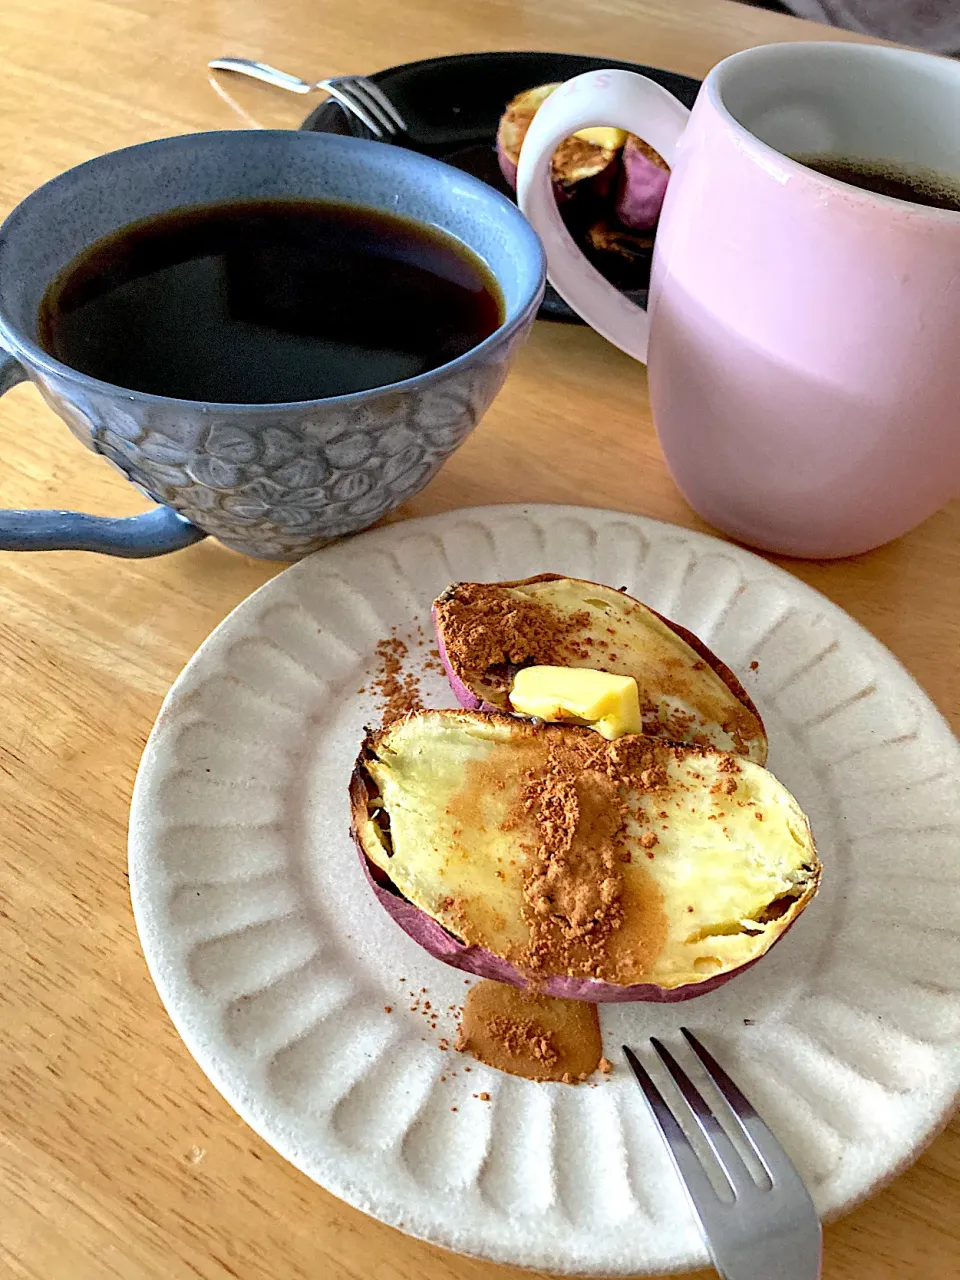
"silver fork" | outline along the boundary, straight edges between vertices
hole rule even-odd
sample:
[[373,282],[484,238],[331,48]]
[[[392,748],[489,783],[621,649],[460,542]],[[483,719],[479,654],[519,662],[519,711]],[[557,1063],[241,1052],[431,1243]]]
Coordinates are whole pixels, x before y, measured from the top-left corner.
[[729,1115],[766,1175],[763,1183],[757,1181],[698,1089],[668,1049],[654,1037],[650,1042],[673,1078],[729,1189],[731,1200],[718,1195],[700,1159],[654,1081],[629,1046],[622,1046],[687,1194],[715,1268],[724,1280],[816,1280],[820,1276],[821,1226],[810,1195],[782,1147],[736,1084],[690,1031],[680,1029],[727,1105]]
[[236,72],[297,94],[305,94],[318,90],[324,90],[348,111],[358,118],[378,140],[393,139],[407,132],[407,125],[402,115],[375,83],[362,76],[342,76],[310,82],[258,61],[236,57],[222,57],[211,60],[208,64],[209,69]]

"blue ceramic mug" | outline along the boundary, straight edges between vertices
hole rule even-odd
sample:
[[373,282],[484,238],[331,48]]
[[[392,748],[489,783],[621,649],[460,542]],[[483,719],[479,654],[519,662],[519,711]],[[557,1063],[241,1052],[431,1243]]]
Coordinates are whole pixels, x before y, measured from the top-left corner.
[[[62,174],[27,197],[0,227],[0,393],[28,378],[81,442],[108,459],[160,506],[137,517],[112,520],[74,512],[0,511],[0,550],[88,549],[124,556],[148,556],[175,550],[210,534],[231,548],[262,558],[291,560],[369,525],[420,490],[473,429],[504,381],[512,357],[532,325],[544,289],[545,265],[539,239],[513,204],[485,184],[451,167],[398,147],[341,136],[285,131],[227,131],[173,137],[109,153]],[[78,253],[126,224],[182,206],[236,198],[329,197],[401,213],[451,233],[483,258],[504,292],[505,316],[500,328],[467,353],[428,373],[384,387],[319,400],[274,404],[221,404],[182,400],[122,389],[71,369],[49,355],[37,342],[38,307],[48,284]]]

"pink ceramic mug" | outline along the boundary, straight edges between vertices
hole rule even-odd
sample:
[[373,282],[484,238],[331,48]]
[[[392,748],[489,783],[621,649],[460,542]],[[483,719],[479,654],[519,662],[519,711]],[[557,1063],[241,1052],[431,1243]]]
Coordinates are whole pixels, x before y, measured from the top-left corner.
[[[771,551],[810,557],[837,557],[865,551],[904,533],[960,492],[960,213],[895,200],[822,176],[789,156],[810,154],[891,162],[960,179],[960,63],[876,45],[800,43],[755,48],[725,59],[708,74],[691,114],[660,85],[618,69],[581,75],[554,92],[536,114],[521,152],[518,177],[519,204],[545,242],[553,287],[601,334],[647,365],[654,418],[670,469],[686,498],[707,520],[734,537]],[[549,158],[558,143],[577,129],[616,124],[644,138],[673,168],[656,237],[648,313],[633,306],[586,262],[561,224],[549,182]]]

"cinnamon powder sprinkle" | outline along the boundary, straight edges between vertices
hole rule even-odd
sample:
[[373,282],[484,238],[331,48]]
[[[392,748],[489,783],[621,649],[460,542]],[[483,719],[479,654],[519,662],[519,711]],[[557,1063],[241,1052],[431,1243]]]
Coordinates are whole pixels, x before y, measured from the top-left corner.
[[[625,825],[629,814],[620,789],[624,775],[639,780],[644,789],[655,790],[667,779],[652,744],[640,738],[624,738],[612,743],[586,732],[582,736],[552,735],[546,766],[530,770],[521,789],[519,822],[533,823],[538,838],[528,853],[523,871],[523,915],[530,936],[525,946],[508,958],[536,984],[540,974],[558,974],[616,982],[633,981],[663,946],[666,926],[659,895],[651,885],[642,902],[630,903],[634,916],[640,910],[645,918],[640,942],[616,938],[624,920]],[[653,832],[645,832],[639,841],[649,856],[658,839]],[[639,955],[638,946],[650,955]]]
[[[517,907],[522,925],[497,953],[519,970],[534,991],[550,976],[597,979],[622,985],[645,981],[665,945],[668,925],[661,892],[650,871],[635,862],[627,880],[624,873],[645,803],[637,803],[636,793],[656,791],[672,746],[640,737],[624,737],[613,743],[586,729],[517,725],[516,777],[511,780],[512,802],[498,815],[500,831],[511,834],[517,857],[511,860],[511,875],[519,884]],[[451,800],[447,812],[472,815],[491,788],[489,770],[481,759],[466,766],[461,789]],[[452,897],[441,902],[449,928],[468,943],[484,944],[478,930]],[[646,846],[655,846],[654,832],[647,830]],[[686,759],[692,748],[677,748]]]
[[423,710],[424,706],[420,694],[419,681],[416,672],[404,672],[404,661],[409,655],[408,645],[395,634],[378,642],[375,650],[378,667],[378,673],[371,683],[371,687],[379,702],[384,727],[406,714]]
[[599,978],[605,970],[606,940],[622,923],[619,837],[625,820],[616,782],[597,770],[578,771],[560,750],[552,751],[546,775],[538,774],[530,779],[522,802],[539,827],[540,841],[523,872],[524,917],[529,927],[529,943],[519,961],[527,971],[562,972]]
[[459,583],[448,589],[436,604],[437,621],[449,661],[455,670],[467,676],[481,676],[495,668],[532,662],[545,665],[559,665],[570,653],[569,642],[590,624],[590,614],[584,611],[564,615],[551,606],[529,598],[511,594],[497,584]]
[[549,1067],[555,1065],[559,1059],[559,1053],[552,1036],[548,1033],[541,1033],[533,1022],[525,1019],[515,1019],[507,1017],[493,1017],[487,1024],[489,1032],[503,1047],[511,1057],[532,1056],[537,1062]]
[[472,987],[465,1006],[456,1047],[492,1067],[531,1080],[573,1083],[584,1080],[597,1068],[602,1050],[596,1005],[580,1001],[551,998],[489,980],[482,980]]

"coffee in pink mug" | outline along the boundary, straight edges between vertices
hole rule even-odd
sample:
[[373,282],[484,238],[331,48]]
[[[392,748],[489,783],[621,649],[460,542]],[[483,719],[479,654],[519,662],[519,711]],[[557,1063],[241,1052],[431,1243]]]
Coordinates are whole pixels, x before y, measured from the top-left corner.
[[[960,62],[882,46],[812,42],[759,47],[731,56],[711,70],[690,113],[660,85],[620,69],[582,74],[555,91],[537,112],[524,142],[518,172],[518,202],[546,244],[551,284],[592,327],[629,354],[647,363],[654,421],[672,474],[690,504],[715,526],[737,539],[770,551],[806,557],[840,557],[869,550],[907,531],[960,493]],[[672,171],[656,236],[648,312],[635,307],[586,262],[563,225],[551,190],[549,160],[558,143],[577,129],[614,125],[642,137],[664,157]],[[928,207],[840,181],[798,162],[795,156],[877,165],[956,190],[954,208]]]

